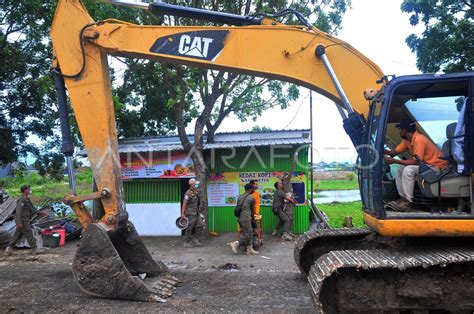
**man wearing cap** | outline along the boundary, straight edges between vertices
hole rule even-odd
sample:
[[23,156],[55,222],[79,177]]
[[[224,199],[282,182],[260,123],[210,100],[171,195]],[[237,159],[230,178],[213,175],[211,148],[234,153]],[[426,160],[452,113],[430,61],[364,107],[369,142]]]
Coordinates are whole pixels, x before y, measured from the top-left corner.
[[283,233],[281,237],[282,240],[290,241],[294,241],[294,237],[290,232],[292,224],[292,216],[288,215],[286,206],[290,204],[294,206],[296,204],[296,200],[292,197],[287,195],[284,191],[284,186],[282,182],[278,181],[274,183],[275,190],[273,198],[272,210],[279,220],[272,233],[272,236],[276,236],[280,234],[280,230],[283,226]]
[[[281,238],[284,240],[293,240],[296,236],[291,231],[293,223],[293,209],[296,204],[296,200],[294,198],[293,188],[291,182],[294,172],[298,156],[298,152],[295,152],[292,160],[291,167],[289,172],[283,175],[281,181],[284,194],[285,192],[285,196],[283,199],[284,204],[281,213],[287,216],[289,220],[289,228],[285,227],[285,231]],[[278,230],[276,233],[275,230],[272,232],[272,236],[278,234]],[[277,184],[275,184],[275,188],[278,190]]]
[[23,235],[25,237],[29,244],[32,250],[32,254],[37,254],[38,252],[36,245],[36,241],[33,234],[30,224],[31,217],[35,214],[42,214],[37,210],[35,209],[29,197],[31,190],[29,185],[23,185],[20,189],[22,195],[17,202],[15,219],[16,225],[16,229],[14,235],[12,239],[8,245],[5,251],[7,255],[11,255],[14,247]]
[[[184,197],[181,213],[182,222],[184,223],[185,216],[188,220],[188,225],[185,231],[184,247],[189,247],[200,246],[202,245],[199,239],[201,236],[203,228],[203,222],[202,218],[200,214],[200,203],[199,190],[200,182],[194,179],[190,179],[189,184],[190,188],[185,192]],[[194,229],[194,236],[192,233]]]
[[[385,154],[393,157],[385,157],[387,164],[398,164],[402,166],[397,169],[396,184],[398,192],[401,198],[395,202],[398,208],[411,209],[412,207],[415,181],[419,171],[419,161],[414,157],[416,156],[423,161],[433,169],[438,172],[447,166],[447,161],[441,159],[443,153],[426,137],[417,131],[415,122],[412,119],[406,118],[395,126],[400,129],[400,135],[403,140],[394,150],[385,150]],[[414,158],[405,160],[392,158],[395,156],[407,152],[408,150]]]

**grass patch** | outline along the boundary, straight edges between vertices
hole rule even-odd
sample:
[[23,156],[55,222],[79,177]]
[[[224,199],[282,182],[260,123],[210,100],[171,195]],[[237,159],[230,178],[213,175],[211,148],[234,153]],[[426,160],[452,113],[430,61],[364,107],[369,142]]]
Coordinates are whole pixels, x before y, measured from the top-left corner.
[[317,181],[314,186],[316,191],[335,190],[351,190],[358,189],[358,181],[354,179],[355,180],[325,180]]
[[362,206],[360,200],[355,202],[336,203],[322,204],[318,204],[318,207],[326,213],[329,219],[330,226],[334,228],[339,228],[343,227],[344,219],[347,216],[352,216],[353,225],[358,228],[365,227],[363,220],[363,215]]
[[[10,196],[16,197],[21,194],[20,189],[21,185],[31,185],[32,191],[32,195],[31,197],[34,202],[45,197],[58,201],[62,200],[65,195],[69,194],[69,185],[67,180],[58,181],[43,177],[38,174],[32,174],[24,176],[17,176],[14,178],[6,178],[2,179],[3,187]],[[76,175],[76,193],[79,195],[88,194],[92,192],[92,174],[89,168],[86,170],[81,172]]]

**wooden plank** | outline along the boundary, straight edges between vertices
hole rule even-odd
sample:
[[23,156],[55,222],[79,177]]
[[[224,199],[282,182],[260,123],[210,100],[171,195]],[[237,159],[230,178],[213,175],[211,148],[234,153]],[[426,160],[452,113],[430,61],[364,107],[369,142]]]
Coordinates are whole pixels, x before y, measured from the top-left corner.
[[10,197],[8,199],[3,202],[5,203],[0,204],[0,225],[2,224],[12,215],[15,210],[18,198],[14,198]]

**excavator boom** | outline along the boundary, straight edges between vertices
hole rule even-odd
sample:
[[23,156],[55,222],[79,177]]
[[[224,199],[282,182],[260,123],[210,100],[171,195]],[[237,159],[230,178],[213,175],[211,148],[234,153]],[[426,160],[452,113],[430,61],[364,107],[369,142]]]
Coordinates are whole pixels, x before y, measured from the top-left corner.
[[[339,107],[342,114],[366,115],[369,108],[362,92],[369,87],[381,88],[383,73],[376,65],[348,44],[308,25],[302,26],[283,25],[265,17],[255,18],[238,16],[201,10],[190,12],[186,9],[158,3],[148,5],[148,9],[154,12],[197,15],[201,18],[211,18],[218,22],[231,23],[244,26],[198,27],[150,26],[137,25],[111,19],[98,22],[93,20],[80,0],[59,0],[57,6],[51,31],[54,54],[54,75],[63,79],[57,79],[58,96],[66,86],[84,145],[87,151],[95,182],[99,192],[83,197],[72,195],[66,198],[86,230],[73,263],[73,271],[77,282],[84,291],[96,296],[137,300],[161,301],[173,293],[177,279],[169,275],[165,266],[154,261],[143,244],[128,217],[125,206],[118,150],[117,136],[107,55],[147,59],[239,73],[287,81],[307,87],[332,99]],[[100,199],[105,213],[97,222],[91,215],[82,202],[87,199]],[[136,275],[156,276],[155,287],[145,285]],[[110,1],[144,9],[146,4],[132,3],[125,1]],[[331,66],[331,59],[337,61]]]

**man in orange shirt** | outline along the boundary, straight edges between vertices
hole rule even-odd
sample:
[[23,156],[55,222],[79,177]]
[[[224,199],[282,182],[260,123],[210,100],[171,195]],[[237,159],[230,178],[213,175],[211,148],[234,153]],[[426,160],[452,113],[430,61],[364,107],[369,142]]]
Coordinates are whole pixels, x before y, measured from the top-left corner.
[[414,158],[407,160],[395,159],[392,157],[386,157],[385,159],[388,164],[398,164],[402,166],[397,169],[396,185],[398,192],[401,197],[397,202],[397,207],[401,207],[410,209],[412,206],[414,190],[415,180],[419,172],[419,163],[415,156],[416,156],[438,172],[447,166],[447,161],[441,159],[442,153],[429,139],[422,134],[417,132],[415,122],[411,119],[406,118],[402,120],[396,126],[400,131],[400,135],[403,139],[401,143],[393,150],[386,150],[384,154],[394,156],[409,151]]
[[255,200],[255,203],[254,212],[252,216],[252,222],[251,220],[254,237],[260,238],[259,237],[258,227],[257,224],[256,217],[259,217],[260,213],[260,198],[261,200],[260,193],[257,191],[259,187],[257,180],[251,180],[249,183],[252,185],[253,189],[252,195]]
[[253,186],[253,190],[252,194],[255,200],[255,215],[259,215],[260,213],[260,193],[257,191],[259,187],[258,185],[258,181],[256,180],[252,180],[248,182]]

